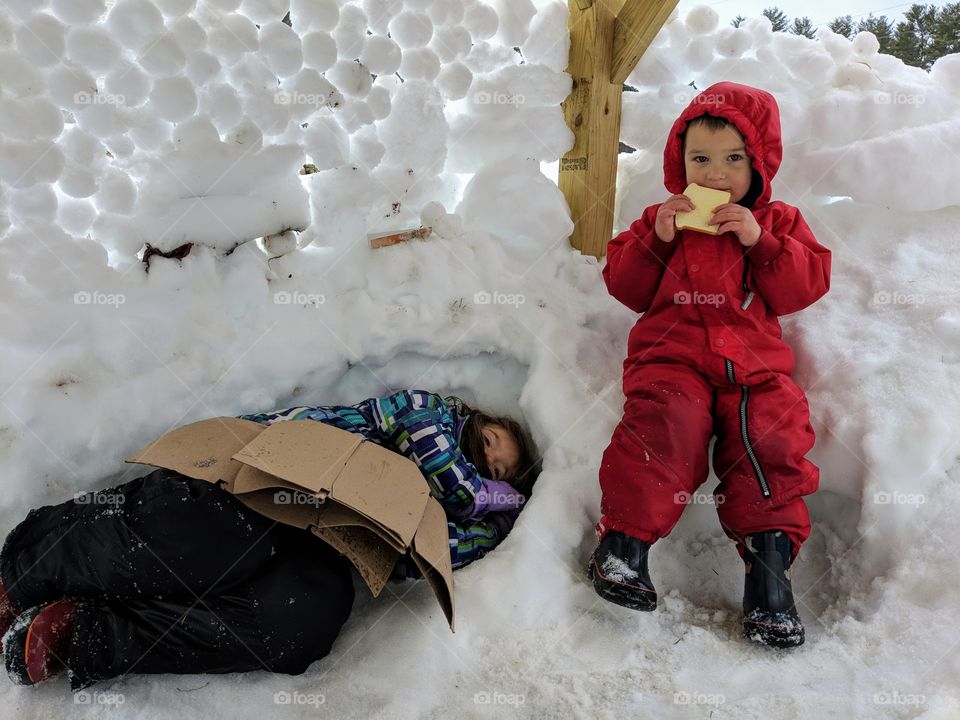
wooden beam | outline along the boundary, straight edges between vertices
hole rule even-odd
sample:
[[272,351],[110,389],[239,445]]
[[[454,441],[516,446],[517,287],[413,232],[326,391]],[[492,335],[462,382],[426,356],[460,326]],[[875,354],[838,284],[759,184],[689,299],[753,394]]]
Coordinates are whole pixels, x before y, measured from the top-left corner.
[[614,80],[615,74],[627,76],[675,6],[677,0],[568,0],[571,45],[567,72],[573,79],[571,92],[562,105],[566,122],[575,135],[574,147],[561,158],[558,184],[567,201],[575,227],[570,239],[571,244],[585,254],[602,257],[612,234],[622,105],[622,79]]
[[574,146],[560,161],[559,186],[567,200],[574,223],[574,231],[570,239],[571,244],[582,252],[597,257],[603,256],[612,232],[616,174],[616,157],[619,147],[619,131],[622,102],[622,88],[609,82],[613,44],[613,30],[615,14],[605,0],[597,0],[582,10],[580,0],[568,0],[571,47],[567,70],[573,81],[571,93],[562,104],[566,121],[576,136]]
[[627,0],[616,16],[614,33],[612,67],[610,81],[618,85],[623,84],[641,57],[678,4],[678,0]]

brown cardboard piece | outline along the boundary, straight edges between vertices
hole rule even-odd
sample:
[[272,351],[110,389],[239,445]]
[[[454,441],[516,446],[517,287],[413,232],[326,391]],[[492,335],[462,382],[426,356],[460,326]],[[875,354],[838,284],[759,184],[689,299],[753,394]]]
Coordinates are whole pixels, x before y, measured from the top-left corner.
[[438,502],[429,496],[429,487],[417,466],[407,458],[364,440],[361,436],[311,420],[281,421],[268,426],[232,417],[219,417],[197,422],[169,431],[126,461],[174,470],[186,476],[218,484],[255,511],[280,522],[309,530],[350,558],[375,597],[381,593],[398,559],[406,550],[429,583],[453,631],[454,627],[454,595],[446,516]]

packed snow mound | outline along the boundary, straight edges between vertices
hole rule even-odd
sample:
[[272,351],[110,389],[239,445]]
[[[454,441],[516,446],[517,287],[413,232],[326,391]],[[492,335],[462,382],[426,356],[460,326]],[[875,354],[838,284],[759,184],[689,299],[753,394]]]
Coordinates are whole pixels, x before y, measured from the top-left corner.
[[[757,85],[775,94],[780,103],[785,161],[777,179],[781,196],[785,201],[807,192],[827,196],[847,196],[859,202],[914,211],[936,210],[960,204],[960,165],[956,161],[958,109],[960,105],[960,55],[945,56],[931,73],[905,66],[898,58],[879,54],[875,35],[864,31],[851,40],[821,27],[816,41],[786,33],[773,33],[766,17],[753,18],[738,27],[711,28],[708,8],[702,8],[667,24],[626,82],[639,91],[625,94],[622,140],[643,155],[652,153],[654,162],[644,170],[643,179],[652,184],[660,179],[663,138],[676,118],[698,92],[719,79]],[[944,151],[937,154],[926,149],[939,144]]]
[[[960,55],[941,58],[929,74],[878,53],[876,38],[865,32],[852,41],[821,29],[816,41],[773,31],[765,17],[728,28],[708,6],[671,17],[626,82],[622,131],[616,219],[618,231],[663,197],[662,148],[670,124],[697,92],[722,79],[756,85],[776,94],[783,114],[784,160],[772,196],[798,206],[834,259],[832,290],[822,301],[782,323],[799,361],[795,377],[809,397],[822,490],[809,499],[815,529],[792,573],[808,643],[793,653],[764,653],[739,639],[742,568],[707,499],[716,479],[703,486],[673,533],[651,551],[651,572],[663,600],[656,613],[640,614],[600,601],[584,575],[599,511],[598,465],[622,410],[621,367],[634,314],[607,296],[597,261],[569,249],[572,219],[551,173],[574,141],[559,105],[569,91],[567,5],[563,0],[117,0],[15,0],[0,10],[0,393],[1,532],[9,531],[31,508],[136,476],[121,460],[170,428],[203,418],[303,404],[348,403],[406,385],[457,393],[483,407],[523,418],[544,455],[544,474],[510,538],[488,557],[456,574],[458,631],[451,637],[424,584],[394,587],[381,599],[361,598],[332,654],[301,676],[123,677],[102,694],[74,704],[57,683],[42,689],[2,687],[3,703],[24,717],[94,716],[112,697],[120,716],[152,715],[157,696],[172,715],[267,717],[296,697],[320,698],[331,717],[482,717],[507,709],[522,717],[673,717],[802,718],[817,716],[946,719],[960,716],[955,638],[960,560],[949,543],[960,512],[960,337],[955,240],[960,218]],[[372,251],[366,235],[421,225],[435,227],[429,239]],[[145,244],[178,256],[137,259]],[[316,706],[280,709],[315,717]]]

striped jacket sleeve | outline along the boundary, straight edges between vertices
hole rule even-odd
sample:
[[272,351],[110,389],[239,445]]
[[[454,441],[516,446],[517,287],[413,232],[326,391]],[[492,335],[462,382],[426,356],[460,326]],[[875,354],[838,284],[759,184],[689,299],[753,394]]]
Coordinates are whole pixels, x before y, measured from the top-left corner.
[[301,406],[277,411],[252,414],[245,414],[237,416],[240,419],[253,421],[265,425],[270,425],[276,422],[281,421],[305,419],[310,419],[309,414],[314,408],[306,406]]
[[428,483],[431,493],[441,504],[449,516],[455,519],[465,518],[473,510],[475,497],[481,486],[482,481],[475,467],[467,461],[451,431],[444,427],[443,416],[447,407],[439,395],[418,390],[404,390],[374,401],[371,406],[374,422],[387,444],[417,464]]
[[448,532],[452,567],[456,569],[480,558],[499,544],[511,530],[519,511],[489,513],[482,519],[474,519],[461,522],[448,522]]

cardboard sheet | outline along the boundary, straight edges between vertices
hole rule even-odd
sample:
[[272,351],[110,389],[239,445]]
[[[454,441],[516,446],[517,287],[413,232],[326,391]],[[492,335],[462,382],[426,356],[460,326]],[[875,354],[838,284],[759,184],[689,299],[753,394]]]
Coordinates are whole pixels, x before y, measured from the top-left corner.
[[283,421],[267,426],[237,418],[221,417],[192,423],[163,435],[126,461],[174,470],[184,475],[221,485],[253,510],[280,522],[312,531],[349,558],[375,596],[381,593],[399,557],[407,550],[426,578],[453,631],[455,606],[446,516],[441,506],[429,494],[429,487],[414,462],[365,440],[360,436],[311,420]]

